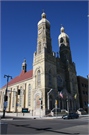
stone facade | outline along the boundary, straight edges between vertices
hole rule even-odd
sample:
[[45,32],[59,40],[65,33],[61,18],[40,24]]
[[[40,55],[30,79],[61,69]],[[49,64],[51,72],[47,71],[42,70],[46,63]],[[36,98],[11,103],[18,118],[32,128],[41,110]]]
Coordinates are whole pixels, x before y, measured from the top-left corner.
[[[26,70],[27,65],[25,59],[22,65],[22,70],[20,76],[22,79],[23,75],[25,79],[16,82],[8,85],[8,89],[12,91],[7,92],[8,96],[8,105],[6,111],[11,112],[21,112],[23,107],[24,108],[28,108],[28,109],[32,115],[40,115],[41,112],[42,117],[44,114],[48,113],[46,112],[55,108],[55,100],[57,100],[57,107],[61,109],[71,110],[75,110],[79,108],[79,97],[77,80],[75,64],[72,60],[70,46],[69,42],[69,38],[64,29],[62,25],[61,29],[61,33],[58,38],[59,44],[59,50],[60,50],[56,58],[56,55],[54,51],[52,52],[51,38],[50,35],[50,23],[46,18],[46,14],[42,12],[42,18],[38,23],[38,29],[37,48],[37,52],[34,52],[33,59],[33,65],[32,76],[30,77],[25,77],[28,73]],[[2,87],[1,90],[0,103],[1,101],[0,107],[0,111],[3,111],[3,105],[4,101],[3,99],[3,95],[5,92],[6,87]],[[63,98],[58,94],[62,91],[63,95]],[[77,98],[75,100],[74,97],[75,94],[77,94]],[[17,108],[16,103],[20,104]],[[43,107],[39,106],[41,101],[42,106]],[[18,94],[18,91],[20,91],[20,94]],[[41,111],[40,111],[40,107],[41,107]]]

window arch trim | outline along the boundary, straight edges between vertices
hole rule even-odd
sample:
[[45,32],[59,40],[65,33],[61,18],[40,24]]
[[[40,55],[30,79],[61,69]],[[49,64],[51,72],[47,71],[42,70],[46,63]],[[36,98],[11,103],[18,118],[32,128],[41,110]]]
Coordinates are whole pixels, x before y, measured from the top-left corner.
[[20,108],[22,105],[22,85],[20,88]]
[[49,72],[49,85],[52,85],[52,73],[50,69]]
[[15,97],[15,89],[13,89],[13,97],[12,106],[14,109]]
[[38,86],[41,85],[41,71],[39,69],[37,72],[37,80]]

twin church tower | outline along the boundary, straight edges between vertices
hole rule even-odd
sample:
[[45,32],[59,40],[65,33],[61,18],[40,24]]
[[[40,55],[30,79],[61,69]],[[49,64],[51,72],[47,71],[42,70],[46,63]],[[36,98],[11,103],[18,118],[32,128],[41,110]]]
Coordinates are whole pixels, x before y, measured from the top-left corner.
[[[52,52],[51,40],[50,33],[50,23],[46,18],[46,14],[43,12],[41,16],[42,18],[38,23],[38,32],[37,47],[37,54],[41,53],[45,47],[47,54],[48,52],[51,56]],[[71,64],[72,64],[71,51],[70,52],[69,38],[67,34],[66,35],[65,30],[63,26],[61,28],[61,33],[58,38],[60,51],[60,57],[62,62],[64,63],[69,62]],[[64,50],[66,51],[63,51]]]
[[[63,26],[61,28],[61,33],[58,38],[59,46],[59,55],[58,54],[56,58],[56,55],[54,51],[52,51],[51,39],[50,32],[50,23],[46,18],[46,14],[43,12],[41,16],[42,18],[38,23],[38,29],[37,48],[37,52],[34,53],[33,64],[33,80],[35,85],[34,86],[34,99],[37,93],[37,90],[40,95],[41,95],[43,105],[43,110],[49,109],[52,110],[55,106],[55,100],[57,97],[58,103],[58,107],[61,109],[68,109],[68,105],[67,100],[68,98],[69,105],[70,110],[75,110],[79,108],[79,99],[77,79],[76,73],[75,64],[76,63],[72,62],[71,52],[70,48],[69,37],[65,32],[65,30]],[[59,92],[62,91],[64,96],[63,100],[59,95],[58,97],[58,92]],[[74,99],[74,94],[77,94],[77,100]],[[54,89],[53,90],[49,93],[50,89]],[[49,94],[47,97],[48,92]],[[60,57],[58,56],[60,55]]]

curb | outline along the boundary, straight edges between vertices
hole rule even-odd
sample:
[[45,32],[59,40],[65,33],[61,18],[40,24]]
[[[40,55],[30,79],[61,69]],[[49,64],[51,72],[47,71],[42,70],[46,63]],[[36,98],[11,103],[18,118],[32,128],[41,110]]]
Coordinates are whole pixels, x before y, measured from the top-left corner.
[[[36,119],[62,119],[62,116],[54,117],[44,117],[34,116],[30,117],[32,116],[6,116],[5,118],[1,118],[1,120],[11,120],[15,118],[23,118]],[[89,117],[89,115],[79,115],[79,117]],[[12,119],[12,117],[13,117],[13,118]]]

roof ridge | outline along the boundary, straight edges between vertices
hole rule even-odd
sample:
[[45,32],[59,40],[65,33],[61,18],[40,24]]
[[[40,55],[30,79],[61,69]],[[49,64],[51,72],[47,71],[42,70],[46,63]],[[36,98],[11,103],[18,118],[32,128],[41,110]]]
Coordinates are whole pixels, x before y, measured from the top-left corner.
[[[9,82],[8,81],[8,86],[10,86],[11,85],[22,81],[32,77],[33,75],[33,70],[34,69],[30,70],[27,72],[20,71],[23,73],[21,74],[20,72],[20,75],[19,75],[14,78]],[[6,85],[6,84],[1,88],[2,90]]]

